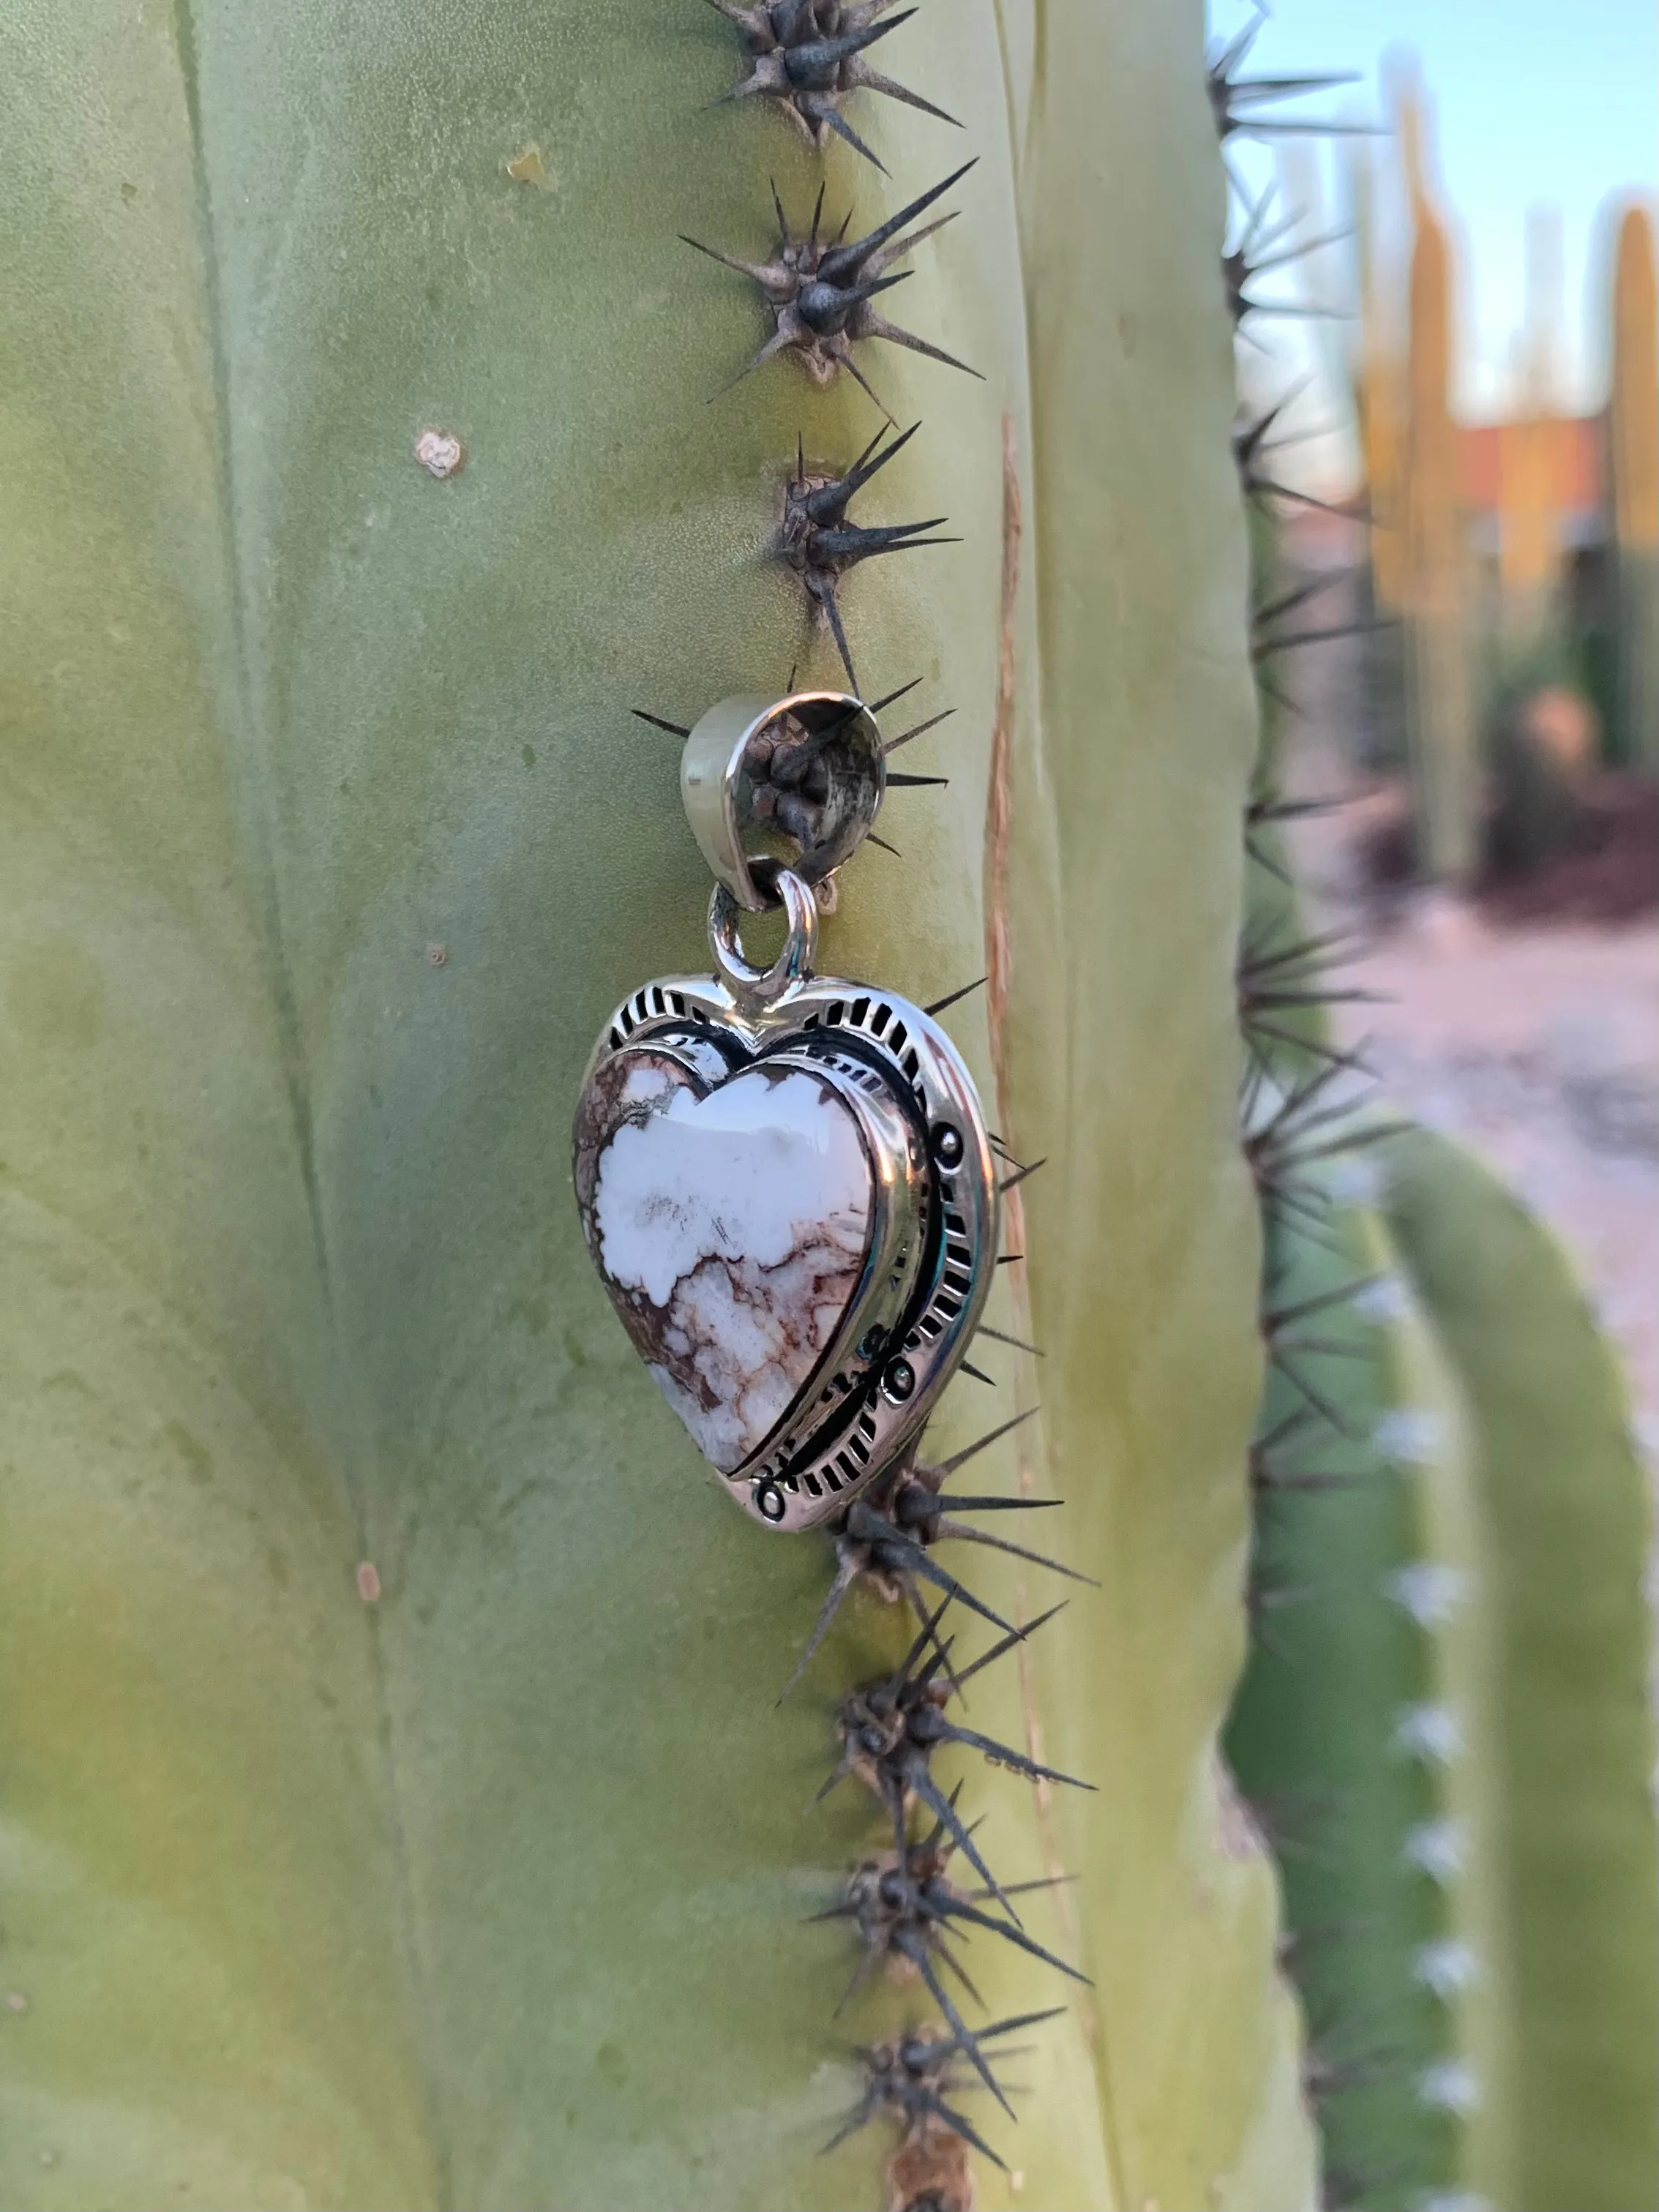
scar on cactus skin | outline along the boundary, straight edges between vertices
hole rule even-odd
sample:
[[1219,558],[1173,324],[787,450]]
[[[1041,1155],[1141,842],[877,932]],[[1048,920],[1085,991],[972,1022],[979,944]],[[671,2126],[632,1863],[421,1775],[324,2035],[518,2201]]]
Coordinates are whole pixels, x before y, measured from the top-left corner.
[[852,687],[856,692],[858,683],[838,603],[839,585],[846,572],[864,560],[882,554],[961,541],[952,538],[922,536],[945,520],[942,516],[912,523],[870,527],[849,520],[847,507],[856,493],[907,444],[921,424],[914,424],[883,446],[884,430],[878,433],[844,475],[827,476],[808,472],[803,447],[799,441],[794,474],[787,484],[776,552],[796,572],[811,602],[830,629]]
[[874,304],[877,295],[902,283],[910,271],[888,275],[890,264],[956,218],[947,214],[906,237],[898,234],[975,166],[971,161],[868,234],[843,243],[847,221],[827,243],[819,238],[824,191],[820,188],[807,233],[793,236],[774,187],[780,242],[775,258],[761,264],[744,260],[682,234],[684,242],[756,283],[775,319],[773,334],[732,382],[786,351],[794,351],[816,385],[828,387],[844,368],[891,421],[890,414],[852,356],[854,343],[879,337],[978,377],[981,373],[886,319]]
[[887,2172],[890,2212],[972,2212],[974,2200],[972,2179],[963,2137],[938,2122],[931,2122],[913,2130],[890,2160]]
[[465,464],[466,455],[463,441],[453,433],[435,428],[427,428],[418,434],[414,447],[414,456],[420,466],[436,479],[446,481],[458,475]]
[[833,131],[886,174],[884,166],[842,115],[839,102],[849,92],[862,88],[884,94],[960,128],[954,117],[875,70],[863,57],[867,48],[908,20],[915,9],[890,16],[890,0],[710,0],[710,3],[738,29],[750,60],[750,75],[724,98],[733,100],[758,96],[775,100],[820,151]]

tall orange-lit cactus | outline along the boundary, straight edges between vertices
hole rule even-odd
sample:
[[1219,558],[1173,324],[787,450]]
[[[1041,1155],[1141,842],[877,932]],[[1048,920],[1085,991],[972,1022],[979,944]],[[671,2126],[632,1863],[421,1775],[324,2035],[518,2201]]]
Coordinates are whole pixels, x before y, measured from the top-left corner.
[[1352,368],[1354,402],[1370,526],[1370,541],[1372,589],[1376,606],[1393,611],[1401,603],[1402,545],[1401,532],[1401,383],[1397,332],[1387,319],[1376,233],[1375,182],[1370,148],[1360,142],[1352,154],[1350,181],[1360,308],[1360,332]]
[[1624,749],[1649,768],[1659,768],[1659,294],[1651,222],[1646,210],[1634,204],[1626,210],[1618,230],[1613,295],[1612,373],[1607,426],[1609,491],[1616,563],[1619,713]]
[[1418,196],[1411,270],[1403,488],[1404,556],[1401,597],[1407,658],[1407,732],[1420,864],[1435,880],[1454,885],[1468,881],[1476,860],[1478,757],[1469,694],[1464,601],[1464,567],[1457,476],[1458,447],[1449,392],[1452,352],[1450,246],[1445,226],[1425,197]]

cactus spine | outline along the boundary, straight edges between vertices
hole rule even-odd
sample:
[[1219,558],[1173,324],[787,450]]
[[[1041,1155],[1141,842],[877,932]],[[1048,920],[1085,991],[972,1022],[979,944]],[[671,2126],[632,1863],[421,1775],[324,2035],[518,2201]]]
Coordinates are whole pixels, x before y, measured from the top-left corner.
[[1623,752],[1652,770],[1659,770],[1659,425],[1655,405],[1659,389],[1659,292],[1651,219],[1644,208],[1633,205],[1625,210],[1617,232],[1612,305],[1612,371],[1607,441],[1616,594],[1618,709]]

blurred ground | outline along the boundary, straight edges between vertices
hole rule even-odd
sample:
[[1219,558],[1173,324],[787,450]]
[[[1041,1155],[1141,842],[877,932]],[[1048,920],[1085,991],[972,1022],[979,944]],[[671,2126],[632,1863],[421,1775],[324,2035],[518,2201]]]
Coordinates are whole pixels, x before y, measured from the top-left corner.
[[1297,709],[1285,721],[1285,788],[1302,796],[1355,793],[1354,803],[1294,824],[1294,860],[1325,927],[1355,926],[1361,950],[1342,969],[1346,984],[1380,994],[1379,1002],[1337,1008],[1346,1042],[1369,1038],[1368,1058],[1394,1098],[1416,1118],[1467,1143],[1504,1176],[1565,1245],[1627,1370],[1637,1435],[1650,1465],[1659,1473],[1659,915],[1599,926],[1572,920],[1511,919],[1516,902],[1474,910],[1432,894],[1381,899],[1368,890],[1360,850],[1375,827],[1374,805],[1349,763],[1343,722],[1352,695],[1352,664],[1346,644],[1301,652],[1282,681]]
[[1650,1461],[1659,1462],[1659,927],[1650,922],[1620,928],[1540,927],[1490,933],[1431,914],[1383,937],[1351,969],[1354,984],[1387,994],[1387,1003],[1347,1010],[1349,1034],[1370,1036],[1369,1056],[1388,1090],[1414,1117],[1468,1144],[1503,1174],[1565,1243],[1628,1370],[1638,1436]]

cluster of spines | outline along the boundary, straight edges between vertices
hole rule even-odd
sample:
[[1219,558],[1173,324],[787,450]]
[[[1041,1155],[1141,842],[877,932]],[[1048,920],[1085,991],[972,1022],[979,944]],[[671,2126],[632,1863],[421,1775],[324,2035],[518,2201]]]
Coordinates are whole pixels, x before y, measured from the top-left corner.
[[807,230],[793,234],[774,185],[773,198],[780,238],[772,258],[756,263],[686,237],[684,242],[754,282],[774,319],[774,332],[733,380],[734,383],[782,353],[793,352],[817,386],[828,386],[844,368],[891,421],[891,416],[853,356],[854,344],[877,337],[976,376],[980,373],[922,338],[890,322],[874,303],[880,294],[898,286],[912,271],[888,274],[890,265],[956,218],[948,213],[907,235],[900,235],[915,218],[930,208],[975,165],[970,161],[870,232],[852,241],[844,239],[850,215],[831,237],[823,236],[823,190],[820,187]]
[[[1053,1881],[1004,1884],[994,1873],[959,1804],[960,1787],[945,1792],[933,1771],[940,1748],[967,1749],[1031,1781],[1091,1787],[959,1721],[950,1709],[973,1678],[1013,1651],[1060,1610],[1056,1606],[1021,1627],[1009,1621],[941,1563],[933,1548],[944,1539],[991,1548],[1081,1583],[1091,1580],[1056,1559],[973,1523],[973,1516],[1053,1506],[1060,1501],[958,1491],[946,1486],[973,1460],[1035,1415],[1034,1407],[1000,1424],[943,1462],[930,1463],[912,1454],[846,1508],[830,1530],[835,1570],[816,1624],[782,1695],[795,1688],[848,1595],[860,1586],[914,1613],[917,1633],[897,1668],[845,1692],[834,1709],[837,1757],[814,1802],[848,1778],[861,1782],[882,1804],[892,1841],[854,1866],[838,1901],[817,1917],[852,1923],[861,1954],[842,2004],[884,1963],[913,1972],[927,1989],[945,2025],[860,2054],[867,2075],[863,2095],[831,2143],[884,2114],[903,2130],[892,2171],[909,2176],[894,2200],[909,2207],[950,2201],[964,2142],[1000,2166],[1004,2162],[979,2130],[938,2104],[952,2081],[987,2090],[1010,2112],[1007,2092],[993,2070],[1000,2036],[1051,2016],[1046,2013],[971,2027],[952,1984],[981,2002],[957,1947],[972,1931],[994,1934],[1074,1980],[1085,1977],[1025,1931],[1014,1898]],[[952,1606],[1003,1632],[976,1659],[959,1668],[943,1624]],[[914,2083],[900,2096],[908,2058],[925,2047],[947,2072],[924,2097]],[[1006,1189],[1040,1166],[1006,1160]],[[975,1879],[971,1888],[952,1881],[950,1865],[957,1854]],[[1026,1352],[1036,1349],[982,1323],[980,1334]]]
[[[941,1624],[955,1596],[948,1594],[922,1620],[916,1636],[896,1669],[847,1692],[836,1707],[837,1757],[817,1798],[850,1778],[863,1783],[881,1803],[890,1827],[891,1845],[866,1856],[852,1870],[839,1899],[817,1917],[851,1923],[861,1952],[842,2004],[884,1964],[910,1971],[923,1983],[947,2027],[935,2039],[955,2074],[966,2068],[1012,2118],[1009,2090],[994,2072],[993,2045],[1009,2031],[1053,2016],[1047,2011],[974,2029],[963,2016],[953,1983],[977,2006],[984,2002],[958,1953],[957,1940],[970,1930],[993,1934],[1073,1980],[1087,1978],[1024,1929],[1014,1899],[1033,1890],[1052,1887],[1060,1876],[1005,1885],[994,1875],[959,1806],[961,1784],[946,1793],[932,1771],[934,1754],[944,1747],[964,1747],[1027,1779],[1081,1788],[1091,1786],[951,1717],[949,1708],[972,1680],[1046,1623],[1059,1607],[1008,1632],[959,1670]],[[1005,2162],[978,2130],[926,2102],[914,2107],[884,2093],[892,2075],[869,2069],[864,2094],[833,2142],[885,2112],[905,2129],[900,2153],[915,2153],[952,2130],[1001,2167]],[[978,1880],[971,1888],[951,1879],[951,1861],[958,1853]],[[913,1814],[927,1824],[913,1834]]]
[[1215,44],[1206,58],[1206,89],[1218,135],[1224,145],[1235,135],[1260,137],[1294,135],[1322,135],[1361,127],[1276,112],[1281,101],[1358,81],[1355,72],[1304,74],[1289,76],[1251,76],[1240,74],[1266,19],[1266,9],[1258,0],[1254,17],[1231,40]]
[[[902,2134],[888,2170],[892,2202],[908,2212],[966,2212],[972,2196],[968,2150],[1003,2163],[958,2101],[977,2087],[1012,2111],[992,2062],[1011,2055],[1006,2038],[1053,2016],[1031,2013],[969,2027],[952,1984],[981,2002],[957,1948],[968,1930],[993,1934],[1077,1980],[1080,1974],[1025,1932],[1014,1897],[1047,1882],[1003,1885],[990,1870],[971,1825],[933,1775],[933,1753],[942,1747],[970,1750],[1032,1781],[1086,1786],[965,1724],[951,1709],[969,1680],[1009,1654],[1051,1614],[1017,1627],[940,1563],[934,1548],[944,1539],[991,1548],[1080,1581],[1075,1571],[975,1523],[978,1516],[1057,1502],[949,1491],[950,1479],[1030,1414],[1017,1416],[938,1465],[909,1456],[848,1505],[832,1530],[836,1568],[822,1611],[784,1694],[800,1679],[849,1593],[860,1583],[915,1613],[916,1638],[895,1671],[845,1692],[836,1708],[837,1756],[818,1797],[846,1778],[861,1780],[882,1803],[891,1845],[864,1857],[823,1918],[851,1922],[860,1941],[860,1960],[842,2004],[869,1973],[890,1962],[921,1978],[944,2021],[860,2051],[864,2091],[827,2148],[882,2115],[897,2121]],[[876,339],[975,376],[969,364],[890,319],[878,303],[910,273],[893,266],[954,218],[951,210],[922,221],[975,165],[969,161],[860,236],[848,240],[850,216],[827,232],[822,190],[804,227],[793,226],[774,186],[776,249],[754,260],[688,237],[685,242],[751,282],[772,320],[770,334],[732,381],[787,355],[821,387],[847,372],[882,411],[883,426],[848,465],[817,465],[799,438],[771,552],[798,579],[813,620],[830,635],[854,691],[859,684],[840,598],[843,578],[867,559],[939,544],[944,517],[884,525],[854,518],[853,503],[920,428],[898,428],[856,355]],[[894,0],[710,0],[742,37],[748,71],[726,97],[771,101],[821,150],[836,136],[883,168],[843,109],[850,93],[877,93],[951,123],[955,118],[875,68],[869,51],[915,11],[890,12]],[[760,803],[789,834],[810,842],[824,776],[817,754],[832,732],[781,729],[757,769]],[[959,1669],[943,1620],[952,1605],[1001,1632],[987,1650]],[[1005,1193],[1042,1164],[1019,1162],[994,1138]],[[885,741],[889,756],[945,719],[940,713]],[[984,1322],[978,1334],[1024,1352],[1036,1347]],[[945,779],[888,770],[889,786],[934,786]],[[981,977],[925,1009],[938,1015],[979,987]],[[644,720],[683,738],[685,726],[638,709]],[[957,1855],[976,1879],[968,1887],[951,1878]],[[994,1377],[966,1360],[963,1373],[988,1384]]]
[[893,0],[710,0],[710,3],[739,31],[750,66],[747,76],[725,96],[731,100],[761,98],[772,101],[820,151],[835,134],[885,174],[884,167],[841,111],[848,94],[862,89],[884,95],[957,127],[957,118],[876,69],[866,58],[870,48],[907,21],[915,9],[892,15]]
[[[1371,1182],[1367,1156],[1397,1133],[1401,1124],[1377,1111],[1362,1058],[1312,1028],[1275,1034],[1278,1017],[1311,1021],[1323,1007],[1357,998],[1325,977],[1325,965],[1341,948],[1309,937],[1267,936],[1240,963],[1240,1017],[1247,1042],[1243,1114],[1243,1149],[1261,1207],[1267,1259],[1262,1273],[1259,1322],[1268,1371],[1279,1385],[1249,1449],[1248,1472],[1254,1528],[1246,1597],[1254,1641],[1272,1662],[1289,1662],[1278,1625],[1289,1608],[1336,1600],[1302,1544],[1284,1546],[1315,1494],[1390,1481],[1422,1446],[1399,1416],[1356,1420],[1346,1370],[1377,1358],[1374,1325],[1395,1317],[1401,1295],[1395,1279],[1357,1266],[1342,1233],[1345,1210]],[[1310,2003],[1303,2084],[1310,2106],[1328,2130],[1343,2101],[1405,2087],[1428,2110],[1456,2091],[1455,2067],[1431,2066],[1414,2076],[1408,2052],[1349,2008]],[[1304,1783],[1272,1802],[1251,1801],[1259,1826],[1282,1863],[1328,1863],[1354,1814],[1344,1787]],[[1405,2166],[1354,2158],[1327,2161],[1324,2204],[1346,2211],[1393,2198],[1410,2175]],[[1392,1742],[1377,1745],[1377,1755],[1434,1765],[1446,1756],[1445,1714],[1431,1705],[1396,1712]],[[1284,1946],[1280,1963],[1305,1991],[1332,1977],[1312,1954],[1366,1935],[1354,1927],[1303,1928]],[[1436,1823],[1401,1838],[1404,1859],[1446,1849]],[[1343,1596],[1409,1607],[1407,1592],[1376,1589]],[[1312,1249],[1322,1251],[1325,1281],[1307,1282],[1304,1260]],[[1445,1880],[1423,1857],[1421,1873]]]
[[[780,524],[770,551],[799,579],[812,621],[829,631],[854,689],[858,684],[840,602],[841,583],[852,568],[878,556],[953,541],[932,536],[945,518],[876,525],[853,519],[848,508],[859,491],[901,450],[916,428],[887,437],[894,421],[854,355],[854,348],[877,338],[973,375],[980,374],[940,347],[890,320],[876,302],[909,275],[891,266],[954,218],[952,211],[910,229],[975,165],[969,161],[855,240],[846,240],[850,215],[831,235],[825,231],[822,190],[804,231],[792,227],[775,186],[772,196],[779,241],[769,258],[753,259],[688,238],[685,242],[750,280],[772,318],[773,331],[733,381],[773,359],[791,354],[819,386],[848,372],[880,410],[885,426],[852,463],[837,466],[810,461],[802,441],[785,482]],[[956,119],[874,67],[868,50],[915,12],[890,13],[893,0],[710,0],[740,33],[749,67],[727,99],[763,98],[779,107],[820,150],[837,136],[880,170],[884,167],[843,112],[848,95],[860,91],[885,95],[952,125]]]
[[849,504],[864,486],[902,450],[921,425],[915,424],[890,438],[881,429],[842,475],[827,477],[809,470],[803,445],[798,442],[794,470],[786,485],[778,544],[779,555],[798,577],[808,599],[830,631],[852,687],[856,692],[858,681],[839,604],[840,582],[848,570],[871,557],[957,541],[926,535],[945,520],[941,516],[907,524],[868,526],[853,521]]

